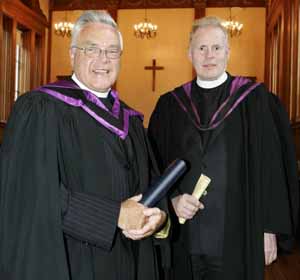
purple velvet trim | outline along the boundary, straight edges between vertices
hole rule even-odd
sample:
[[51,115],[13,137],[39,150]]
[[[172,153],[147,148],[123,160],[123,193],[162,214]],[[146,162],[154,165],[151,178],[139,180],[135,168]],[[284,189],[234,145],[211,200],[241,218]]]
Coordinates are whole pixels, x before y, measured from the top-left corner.
[[215,123],[213,123],[218,115],[216,114],[220,112],[220,107],[219,109],[212,118],[209,124],[210,126],[207,130],[213,129],[215,128],[229,116],[233,111],[247,96],[250,92],[258,86],[261,84],[259,83],[255,83],[242,94],[235,102],[231,108],[230,108],[222,119]]
[[[209,124],[211,126],[221,111],[226,105],[229,101],[232,95],[237,92],[238,89],[249,82],[250,82],[250,80],[246,78],[242,77],[235,77],[232,82],[231,84],[230,93],[227,99],[223,102],[219,108],[214,114]],[[246,92],[242,94],[240,98],[236,101],[226,114],[223,119],[225,119],[238,105],[251,91],[252,90],[251,88],[253,87],[253,90],[256,86],[254,87],[252,86],[249,88],[251,89],[250,91],[246,90]],[[214,128],[216,127],[214,124],[212,128]]]
[[174,90],[172,93],[171,91],[171,93],[176,100],[179,104],[182,109],[187,113],[188,111],[184,104],[182,102],[176,94]]
[[191,81],[183,85],[183,87],[190,101],[192,109],[197,121],[198,126],[202,125],[201,124],[200,119],[200,115],[199,117],[198,111],[194,103],[192,102],[191,93],[192,82]]
[[231,84],[230,93],[230,95],[237,91],[240,87],[248,83],[249,82],[251,81],[247,78],[239,76],[238,76],[236,77],[235,77]]
[[[114,99],[114,103],[112,107],[112,112],[96,97],[92,92],[85,90],[83,90],[84,93],[87,99],[110,114],[114,117],[118,119],[119,118],[120,106],[120,101],[118,95],[118,94],[115,90],[111,90],[111,94]],[[80,88],[75,82],[66,80],[61,80],[56,82],[47,84],[46,86],[49,87],[54,87],[72,89],[80,89]],[[143,118],[142,114],[140,114],[142,117]]]
[[[239,88],[251,81],[247,78],[241,77],[235,77],[231,84],[230,93],[226,100],[224,101],[218,109],[213,115],[209,123],[209,126],[206,128],[201,127],[200,118],[197,110],[195,105],[192,100],[191,95],[191,89],[192,81],[187,83],[182,86],[185,92],[191,103],[192,109],[197,121],[197,123],[194,122],[197,128],[203,131],[211,130],[215,128],[223,122],[233,111],[246,97],[251,91],[257,87],[261,83],[256,83],[251,86],[243,93],[241,95],[234,103],[231,108],[230,108],[222,119],[216,122],[215,121],[219,114],[229,101],[232,96],[237,92]],[[178,97],[173,90],[172,94],[178,102],[180,107],[186,112],[189,112],[185,106]]]
[[[68,88],[72,89],[76,88],[80,89],[76,85],[71,82],[65,81],[61,81],[58,83],[54,83],[41,87],[36,90],[43,92],[52,96],[55,98],[60,100],[67,104],[72,105],[70,106],[80,107],[91,116],[99,123],[106,128],[123,139],[127,138],[129,127],[129,116],[138,116],[142,118],[144,117],[138,112],[130,109],[123,108],[123,119],[124,123],[123,125],[123,129],[120,129],[111,124],[104,119],[98,115],[87,106],[86,106],[82,100],[66,96],[54,90],[45,87],[53,87]],[[115,106],[115,110],[112,115],[115,115],[115,118],[119,118],[120,107],[120,103],[117,97],[117,92],[113,90],[112,95],[118,102],[113,105],[118,104]],[[94,96],[93,94],[87,91],[84,91],[87,99],[93,103],[97,106],[103,109],[108,112],[109,112],[107,108],[105,109],[98,103],[96,103],[96,100],[90,96]],[[105,105],[101,102],[104,107]],[[115,114],[118,113],[118,115]]]
[[[192,101],[191,95],[191,91],[192,81],[190,81],[183,85],[184,90],[186,94],[190,101],[191,106],[194,114],[196,118],[197,123],[194,122],[196,126],[196,127],[200,128],[201,123],[200,122],[200,117],[198,113],[198,111],[195,105]],[[185,106],[178,97],[177,97],[175,92],[174,91],[172,92],[173,96],[175,96],[177,101],[180,105],[182,109],[186,112],[187,112],[187,108]]]
[[185,84],[183,86],[184,89],[187,94],[190,95],[191,91],[191,89],[192,81],[188,82]]

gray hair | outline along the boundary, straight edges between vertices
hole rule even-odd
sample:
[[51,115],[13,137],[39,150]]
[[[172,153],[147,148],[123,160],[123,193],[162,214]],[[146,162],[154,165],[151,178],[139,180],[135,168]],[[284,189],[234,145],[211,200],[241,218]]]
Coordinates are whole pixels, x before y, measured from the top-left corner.
[[219,28],[224,34],[227,45],[228,43],[228,36],[227,29],[222,25],[223,21],[220,19],[216,17],[212,16],[207,16],[209,17],[204,17],[200,19],[195,20],[192,26],[192,30],[190,34],[190,43],[192,40],[193,36],[197,30],[201,28],[212,27]]
[[85,26],[86,25],[90,23],[100,23],[108,25],[114,28],[118,34],[120,43],[121,50],[123,50],[123,41],[122,36],[115,21],[114,20],[110,15],[110,14],[105,11],[86,11],[78,18],[73,27],[72,32],[71,44],[71,48],[75,46],[77,41],[78,36],[81,31]]

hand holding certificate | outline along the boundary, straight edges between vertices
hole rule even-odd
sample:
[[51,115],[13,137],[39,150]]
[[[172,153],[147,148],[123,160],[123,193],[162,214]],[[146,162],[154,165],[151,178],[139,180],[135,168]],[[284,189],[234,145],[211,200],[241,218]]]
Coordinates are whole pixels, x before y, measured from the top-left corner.
[[[193,192],[192,195],[193,196],[198,200],[199,200],[204,193],[205,193],[207,188],[211,181],[212,180],[208,177],[202,174],[201,175],[198,180]],[[179,218],[179,222],[180,224],[184,224],[186,220],[187,219],[181,218]]]

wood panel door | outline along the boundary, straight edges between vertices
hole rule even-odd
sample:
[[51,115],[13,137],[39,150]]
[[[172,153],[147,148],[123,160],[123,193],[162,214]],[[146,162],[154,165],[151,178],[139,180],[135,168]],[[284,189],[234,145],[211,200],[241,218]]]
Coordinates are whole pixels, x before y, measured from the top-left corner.
[[0,77],[0,144],[3,129],[10,113],[15,100],[19,95],[44,83],[43,79],[44,75],[45,41],[46,40],[45,31],[49,26],[46,18],[40,9],[38,0],[25,1],[15,0],[2,0],[0,7],[0,42],[1,56]]

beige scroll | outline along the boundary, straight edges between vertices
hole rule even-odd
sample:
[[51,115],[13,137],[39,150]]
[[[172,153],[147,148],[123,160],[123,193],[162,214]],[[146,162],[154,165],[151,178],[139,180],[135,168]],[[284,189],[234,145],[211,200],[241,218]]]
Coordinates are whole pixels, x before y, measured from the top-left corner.
[[[197,199],[199,200],[204,193],[206,192],[206,188],[207,188],[211,181],[212,180],[208,177],[202,174],[201,175],[198,180],[193,192],[192,195],[193,196]],[[184,224],[186,220],[187,219],[182,218],[179,218],[179,222],[180,224]]]

